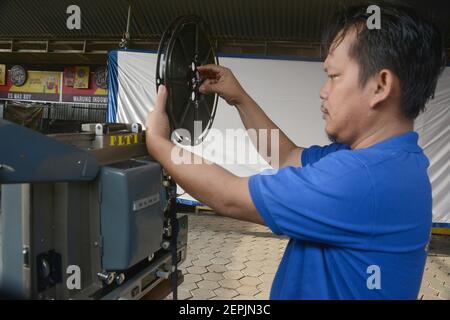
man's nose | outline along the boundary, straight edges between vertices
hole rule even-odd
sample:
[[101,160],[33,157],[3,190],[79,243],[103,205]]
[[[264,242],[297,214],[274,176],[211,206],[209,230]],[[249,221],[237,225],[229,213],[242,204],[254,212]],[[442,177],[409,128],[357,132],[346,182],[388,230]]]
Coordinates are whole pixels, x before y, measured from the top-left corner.
[[326,100],[328,97],[328,85],[327,87],[328,82],[328,80],[322,87],[320,90],[319,95],[320,93],[320,97],[322,100]]

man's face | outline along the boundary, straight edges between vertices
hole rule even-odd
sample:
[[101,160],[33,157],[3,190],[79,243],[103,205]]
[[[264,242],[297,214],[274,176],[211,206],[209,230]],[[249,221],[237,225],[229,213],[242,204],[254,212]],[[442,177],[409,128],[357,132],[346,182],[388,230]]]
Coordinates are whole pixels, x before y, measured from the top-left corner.
[[356,31],[350,29],[345,37],[337,47],[332,48],[324,63],[324,69],[327,74],[328,78],[320,92],[320,96],[323,101],[322,106],[323,117],[326,123],[325,128],[326,133],[332,141],[336,141],[350,145],[355,142],[364,130],[365,125],[367,125],[368,117],[370,111],[367,91],[368,85],[363,88],[359,85],[359,67],[356,62],[348,54],[350,46],[356,37]]

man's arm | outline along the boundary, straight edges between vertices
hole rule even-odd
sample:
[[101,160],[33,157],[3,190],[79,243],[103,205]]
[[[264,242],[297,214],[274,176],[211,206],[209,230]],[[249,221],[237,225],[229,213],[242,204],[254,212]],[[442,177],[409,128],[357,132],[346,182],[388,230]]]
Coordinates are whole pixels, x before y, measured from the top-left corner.
[[[147,121],[146,139],[147,149],[154,159],[160,163],[181,187],[196,199],[208,205],[218,213],[228,217],[260,224],[265,224],[254,205],[248,189],[248,178],[237,177],[224,169],[214,164],[209,164],[203,159],[172,143],[168,138],[170,131],[168,118],[165,109],[165,104],[167,96],[167,92],[164,86],[160,86],[154,109],[149,115]],[[181,158],[174,158],[181,155]]]
[[[227,103],[236,107],[240,115],[242,122],[247,130],[254,129],[256,132],[256,136],[250,135],[252,142],[257,150],[272,167],[277,168],[287,166],[301,166],[300,158],[303,148],[296,146],[285,134],[264,112],[261,108],[245,91],[229,69],[215,65],[198,66],[198,69],[204,81],[200,89],[201,92],[206,94],[211,93],[218,93]],[[278,140],[279,148],[277,151],[271,144],[271,138],[272,130],[278,130]],[[262,129],[267,130],[267,139],[260,141],[258,132]],[[273,161],[277,158],[273,156],[278,151],[278,161]],[[267,154],[261,154],[261,150],[267,150]],[[266,144],[267,148],[264,148]]]
[[[215,164],[202,163],[203,159],[190,152],[175,145],[167,139],[160,139],[152,141],[157,147],[151,149],[153,157],[161,164],[180,186],[196,199],[212,208],[218,213],[225,216],[237,219],[256,223],[264,225],[263,221],[256,209],[252,201],[248,188],[248,178],[236,176]],[[183,159],[190,159],[189,164],[176,164],[172,161],[171,157],[172,153],[177,154],[183,153]],[[150,136],[149,139],[155,139]]]
[[304,148],[296,146],[286,135],[264,112],[261,108],[251,97],[247,95],[240,104],[236,105],[236,107],[240,115],[242,122],[247,130],[254,129],[258,132],[262,129],[267,129],[267,141],[259,141],[259,134],[255,137],[251,137],[253,143],[259,152],[259,148],[266,143],[267,145],[268,155],[273,155],[273,152],[277,152],[272,147],[272,137],[271,139],[272,130],[278,130],[279,140],[278,138],[279,146],[279,162],[278,166],[272,161],[263,155],[266,161],[273,166],[277,168],[288,166],[301,166],[301,154]]

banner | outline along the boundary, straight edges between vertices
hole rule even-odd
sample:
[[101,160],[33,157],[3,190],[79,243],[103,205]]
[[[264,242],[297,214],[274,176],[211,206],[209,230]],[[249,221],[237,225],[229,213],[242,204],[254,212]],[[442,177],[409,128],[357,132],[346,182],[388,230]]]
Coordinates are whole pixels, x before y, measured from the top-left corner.
[[104,104],[108,104],[108,90],[97,87],[96,75],[93,71],[90,74],[89,84],[90,84],[88,89],[81,89],[73,87],[68,86],[65,84],[71,84],[70,79],[66,79],[67,73],[70,77],[70,72],[65,72],[64,75],[63,85],[62,92],[62,102],[73,103],[85,103]]
[[5,85],[6,83],[6,65],[4,64],[0,64],[0,85]]
[[145,120],[148,112],[152,110],[156,96],[156,86],[155,82],[156,64],[156,54],[143,51],[113,50],[108,55],[108,91],[109,95],[108,110],[108,122],[129,123],[136,122],[142,124],[145,128]]
[[8,76],[7,78],[6,85],[0,87],[0,99],[9,100],[45,101],[54,101],[58,102],[60,100],[61,72],[39,71],[28,71],[28,77],[24,85],[18,87],[13,85]]

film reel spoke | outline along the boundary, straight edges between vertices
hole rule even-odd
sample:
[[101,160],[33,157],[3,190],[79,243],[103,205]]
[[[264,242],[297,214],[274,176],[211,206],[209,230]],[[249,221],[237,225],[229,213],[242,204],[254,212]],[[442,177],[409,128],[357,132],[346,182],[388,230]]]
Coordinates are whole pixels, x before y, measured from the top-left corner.
[[194,54],[190,53],[181,37],[179,38],[178,42],[182,48],[182,51],[186,60],[186,65],[190,65],[192,61],[193,55]]
[[199,106],[198,101],[195,101],[194,106],[194,122],[197,121],[202,120],[199,117]]
[[183,114],[180,120],[180,121],[179,125],[181,126],[183,125],[187,115],[189,113],[190,109],[191,101],[189,100],[186,106]]
[[194,52],[195,58],[195,62],[198,63],[199,45],[199,27],[200,26],[196,25],[195,30],[195,54]]
[[210,47],[207,53],[204,57],[201,62],[201,66],[202,65],[208,64],[208,59],[210,56],[212,52],[212,47]]
[[204,106],[208,113],[208,114],[212,114],[212,110],[211,109],[208,105],[205,99],[201,99],[201,101],[200,101],[203,106]]

